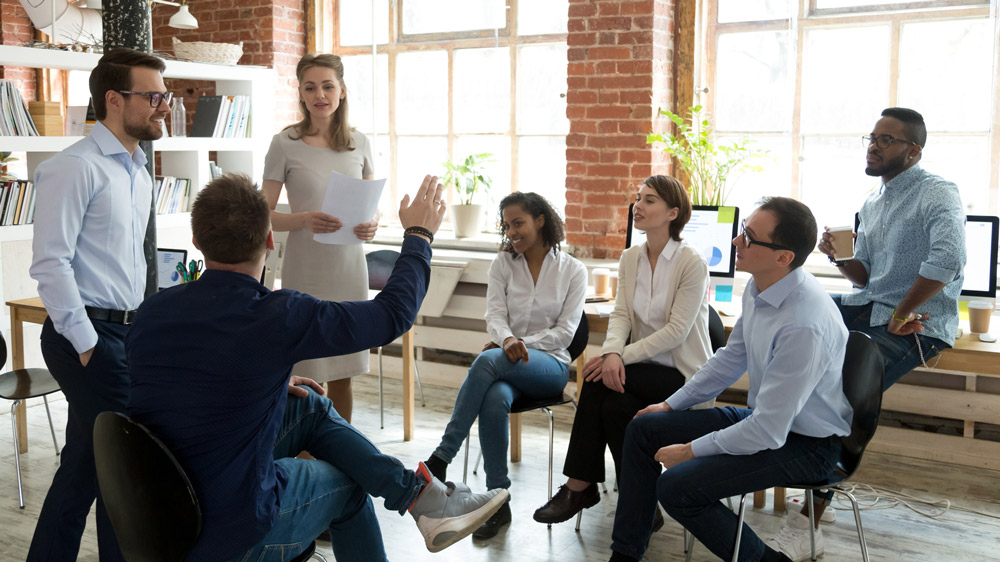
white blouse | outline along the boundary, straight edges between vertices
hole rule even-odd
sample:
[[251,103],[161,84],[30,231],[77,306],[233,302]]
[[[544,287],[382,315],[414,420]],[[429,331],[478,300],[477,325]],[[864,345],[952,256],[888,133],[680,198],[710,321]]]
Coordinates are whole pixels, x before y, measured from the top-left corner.
[[570,363],[570,356],[566,349],[571,342],[582,318],[587,282],[587,271],[583,264],[565,252],[552,250],[545,257],[536,283],[534,282],[524,257],[505,251],[500,252],[490,266],[487,293],[487,306],[486,315],[487,329],[494,343],[501,346],[508,337],[516,337],[522,340],[527,348],[543,351],[565,363]]
[[[637,321],[637,331],[638,339],[646,338],[664,327],[666,323],[666,304],[671,300],[667,298],[670,290],[670,282],[676,262],[673,258],[681,243],[671,238],[662,250],[657,262],[655,271],[652,270],[648,255],[648,243],[644,243],[639,257],[634,300],[634,310]],[[671,350],[667,350],[646,361],[669,367],[676,367]]]

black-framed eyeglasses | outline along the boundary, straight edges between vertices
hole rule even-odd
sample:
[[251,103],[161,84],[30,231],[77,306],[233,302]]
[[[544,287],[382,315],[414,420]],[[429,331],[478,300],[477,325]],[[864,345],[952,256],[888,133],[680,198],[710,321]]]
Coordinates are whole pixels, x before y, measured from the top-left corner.
[[913,145],[918,144],[908,140],[897,138],[887,134],[877,135],[862,136],[863,146],[867,148],[874,144],[880,149],[887,149],[893,142],[901,142]]
[[138,92],[134,91],[118,90],[119,93],[125,95],[134,95],[148,97],[151,108],[156,108],[160,105],[161,101],[165,102],[169,107],[172,104],[173,92]]
[[755,244],[774,250],[780,250],[795,251],[790,248],[776,244],[754,240],[746,230],[746,222],[744,219],[741,223],[740,237],[741,235],[744,245],[748,248]]

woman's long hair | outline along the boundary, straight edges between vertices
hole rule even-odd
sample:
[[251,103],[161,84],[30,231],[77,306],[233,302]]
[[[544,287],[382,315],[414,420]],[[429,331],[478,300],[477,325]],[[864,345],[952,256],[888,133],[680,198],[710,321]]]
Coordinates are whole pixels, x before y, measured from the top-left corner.
[[[333,116],[329,132],[331,148],[337,152],[341,152],[354,150],[352,135],[352,129],[348,123],[348,104],[346,96],[339,101],[339,105]],[[301,87],[305,71],[315,67],[329,68],[334,71],[342,91],[346,91],[344,80],[344,67],[340,57],[336,55],[323,53],[319,54],[311,53],[302,57],[296,66],[296,75]],[[304,116],[301,121],[286,128],[292,128],[294,132],[293,140],[298,140],[307,135],[313,128],[310,112],[304,101],[300,99],[299,107]]]

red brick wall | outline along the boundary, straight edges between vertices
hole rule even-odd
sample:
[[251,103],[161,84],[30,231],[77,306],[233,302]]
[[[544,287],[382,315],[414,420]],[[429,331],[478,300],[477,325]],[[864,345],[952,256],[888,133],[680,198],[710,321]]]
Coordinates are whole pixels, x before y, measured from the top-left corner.
[[661,121],[657,116],[657,108],[671,106],[674,0],[570,0],[568,26],[568,74],[567,115],[570,121],[570,133],[567,137],[566,223],[568,243],[574,247],[577,255],[616,259],[624,248],[628,206],[642,180],[653,174],[666,173],[669,168],[668,159],[646,145],[645,136]]
[[[191,14],[200,22],[197,30],[177,30],[166,25],[177,9],[167,5],[158,5],[153,12],[152,24],[154,31],[153,49],[173,53],[172,36],[182,41],[204,41],[228,43],[243,42],[243,56],[238,63],[274,67],[277,72],[275,126],[279,129],[288,124],[299,120],[294,68],[305,51],[305,15],[304,0],[201,0],[189,3]],[[168,85],[185,98],[185,105],[189,115],[193,112],[198,94],[207,93],[203,85],[187,81],[175,81]]]
[[[0,44],[19,46],[25,41],[30,41],[33,34],[33,28],[23,8],[18,0],[0,0]],[[0,78],[14,81],[25,101],[34,101],[36,96],[35,83],[35,73],[34,69],[15,67],[0,67]]]

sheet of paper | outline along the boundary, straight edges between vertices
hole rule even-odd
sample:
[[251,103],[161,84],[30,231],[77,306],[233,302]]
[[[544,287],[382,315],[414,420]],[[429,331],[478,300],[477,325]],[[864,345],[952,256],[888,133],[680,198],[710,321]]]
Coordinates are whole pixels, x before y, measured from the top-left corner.
[[613,311],[615,306],[614,304],[599,304],[595,306],[600,317],[609,317]]
[[338,218],[343,226],[335,233],[319,233],[314,235],[314,241],[329,244],[360,244],[364,243],[354,233],[354,227],[373,219],[386,179],[368,180],[356,179],[332,171],[322,207],[322,212]]

